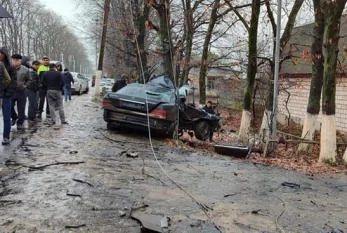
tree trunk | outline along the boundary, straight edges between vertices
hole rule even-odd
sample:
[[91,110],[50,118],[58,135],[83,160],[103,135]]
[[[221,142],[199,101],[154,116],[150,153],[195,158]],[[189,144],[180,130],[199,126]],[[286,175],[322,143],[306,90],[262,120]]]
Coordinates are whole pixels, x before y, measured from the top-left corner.
[[252,13],[249,31],[248,52],[247,82],[245,89],[244,98],[242,119],[238,137],[239,142],[246,144],[248,144],[248,135],[251,121],[253,101],[254,84],[257,71],[257,44],[258,24],[260,9],[260,0],[252,0]]
[[159,31],[161,46],[161,52],[163,60],[163,64],[164,72],[168,74],[173,83],[174,82],[175,82],[174,72],[173,68],[174,66],[172,62],[173,54],[172,42],[171,37],[170,16],[170,0],[164,0],[159,10],[158,11],[160,19],[160,26]]
[[[150,9],[146,1],[144,1],[143,10],[142,14],[141,11],[140,13],[141,9],[140,7],[136,8],[135,24],[139,33],[137,37],[138,49],[135,44],[137,63],[137,68],[138,72],[139,80],[141,83],[149,79],[148,69],[147,64],[147,57],[145,49],[146,29],[145,23],[149,16]],[[137,7],[139,4],[137,0],[137,2]],[[139,49],[139,51],[136,50]]]
[[324,1],[323,6],[323,10],[325,19],[324,36],[324,68],[323,85],[322,108],[323,115],[322,116],[322,124],[321,135],[320,150],[319,163],[330,162],[334,162],[336,159],[336,130],[335,107],[336,81],[336,73],[338,54],[338,44],[340,36],[340,24],[342,12],[347,0],[338,0],[334,1]]
[[199,100],[200,104],[205,104],[206,102],[206,79],[208,64],[208,52],[210,43],[212,36],[213,30],[215,26],[217,18],[218,18],[217,12],[220,4],[220,0],[215,0],[211,13],[209,23],[204,42],[203,46],[203,50],[201,60],[200,72],[199,77],[199,94],[200,96]]
[[185,36],[186,34],[185,43],[185,55],[183,63],[183,68],[181,77],[180,86],[187,84],[188,80],[189,70],[191,57],[193,42],[194,30],[194,26],[193,22],[194,22],[193,16],[193,12],[191,6],[191,0],[186,0],[185,3],[185,10],[184,14],[185,22],[185,30],[186,28]]
[[[315,16],[315,20],[313,32],[313,36],[314,40],[311,47],[312,67],[312,77],[311,82],[309,99],[302,134],[302,139],[309,140],[313,140],[314,136],[314,133],[316,129],[317,121],[320,109],[320,105],[321,95],[323,83],[323,74],[324,70],[323,61],[323,46],[324,24],[324,18],[321,0],[313,0],[314,6]],[[298,149],[299,153],[307,153],[311,148],[313,144],[301,143]]]

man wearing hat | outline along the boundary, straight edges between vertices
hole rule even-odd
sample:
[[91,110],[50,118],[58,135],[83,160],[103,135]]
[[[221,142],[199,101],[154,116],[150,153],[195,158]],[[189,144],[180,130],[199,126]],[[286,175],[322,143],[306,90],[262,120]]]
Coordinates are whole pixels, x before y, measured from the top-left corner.
[[29,122],[35,122],[37,106],[37,99],[40,83],[39,77],[37,73],[37,71],[40,65],[40,61],[36,60],[32,62],[32,66],[30,68],[30,78],[28,82],[27,83],[27,94],[29,103],[28,110],[28,118]]
[[[38,113],[37,118],[40,119],[42,118],[42,114],[47,93],[47,89],[41,85],[40,89],[39,92],[39,98]],[[42,57],[42,58],[40,62],[41,64],[38,69],[37,72],[39,76],[40,81],[40,85],[43,81],[42,77],[45,72],[49,71],[49,67],[50,61],[49,57],[46,56]],[[49,118],[50,118],[50,113],[48,103],[48,101],[46,101],[46,117]]]
[[[12,58],[12,63],[16,69],[17,73],[17,86],[14,93],[12,97],[12,112],[11,110],[12,125],[15,125],[17,122],[17,128],[18,130],[22,130],[24,129],[23,124],[25,119],[25,115],[26,99],[27,99],[26,92],[26,85],[29,80],[29,69],[26,67],[22,65],[22,56],[19,54],[14,54],[10,57]],[[17,105],[17,107],[18,115],[15,110],[15,105]]]

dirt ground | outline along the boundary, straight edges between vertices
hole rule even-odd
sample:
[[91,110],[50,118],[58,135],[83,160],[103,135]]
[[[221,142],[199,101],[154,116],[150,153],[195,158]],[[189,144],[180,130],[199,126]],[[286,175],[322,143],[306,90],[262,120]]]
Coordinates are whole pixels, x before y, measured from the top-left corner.
[[0,232],[14,232],[18,233],[31,232],[109,232],[134,233],[141,232],[141,224],[130,217],[131,209],[140,206],[148,206],[140,213],[156,218],[168,217],[171,219],[169,228],[170,232],[185,233],[202,232],[209,233],[228,232],[232,233],[255,232],[310,232],[314,233],[347,232],[347,208],[346,203],[347,181],[345,173],[331,174],[306,174],[218,155],[208,150],[176,147],[174,142],[165,143],[159,138],[153,138],[153,151],[146,133],[107,131],[100,106],[92,102],[90,95],[74,96],[73,101],[65,105],[67,120],[71,123],[57,130],[39,123],[36,127],[27,129],[27,133],[18,136],[17,145],[1,155],[0,174]]

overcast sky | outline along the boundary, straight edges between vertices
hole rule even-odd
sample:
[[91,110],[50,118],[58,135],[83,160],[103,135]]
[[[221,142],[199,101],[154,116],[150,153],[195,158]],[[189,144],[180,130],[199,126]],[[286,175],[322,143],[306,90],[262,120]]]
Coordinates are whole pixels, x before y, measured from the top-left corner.
[[[72,25],[74,25],[74,28],[70,28],[75,31],[75,33],[78,38],[82,38],[86,36],[80,33],[80,31],[76,30],[76,28],[81,28],[76,24],[77,20],[76,18],[76,14],[78,14],[78,9],[76,5],[73,0],[40,0],[41,3],[46,6],[46,9],[49,9],[54,11],[59,15],[63,17],[64,21],[67,26]],[[95,52],[94,45],[92,48],[89,42],[90,41],[88,41],[81,39],[81,41],[85,44],[85,48],[89,51],[89,60],[94,61],[95,54],[94,50]]]
[[47,9],[50,9],[54,11],[58,14],[62,16],[66,19],[69,20],[73,20],[75,13],[76,13],[75,10],[76,7],[73,1],[74,0],[39,0],[44,4],[42,5],[46,5]]

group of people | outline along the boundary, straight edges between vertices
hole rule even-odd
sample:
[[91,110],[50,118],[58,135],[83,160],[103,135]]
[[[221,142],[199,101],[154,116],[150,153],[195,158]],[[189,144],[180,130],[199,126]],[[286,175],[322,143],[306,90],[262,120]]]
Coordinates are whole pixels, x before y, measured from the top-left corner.
[[[51,125],[55,125],[57,120],[56,115],[57,110],[60,116],[61,124],[68,124],[65,118],[63,103],[62,90],[64,90],[65,101],[71,100],[71,86],[74,82],[72,75],[67,69],[63,69],[62,64],[50,63],[49,57],[45,56],[40,60],[35,60],[30,64],[29,59],[25,56],[16,53],[9,57],[8,51],[4,46],[0,50],[0,105],[2,109],[4,129],[3,130],[3,138],[2,145],[6,145],[10,144],[10,138],[11,126],[17,126],[17,130],[24,130],[23,122],[27,119],[29,123],[33,124],[42,119],[42,114],[44,111],[44,106],[46,101],[46,124]],[[28,113],[26,116],[26,105],[28,108]]]

